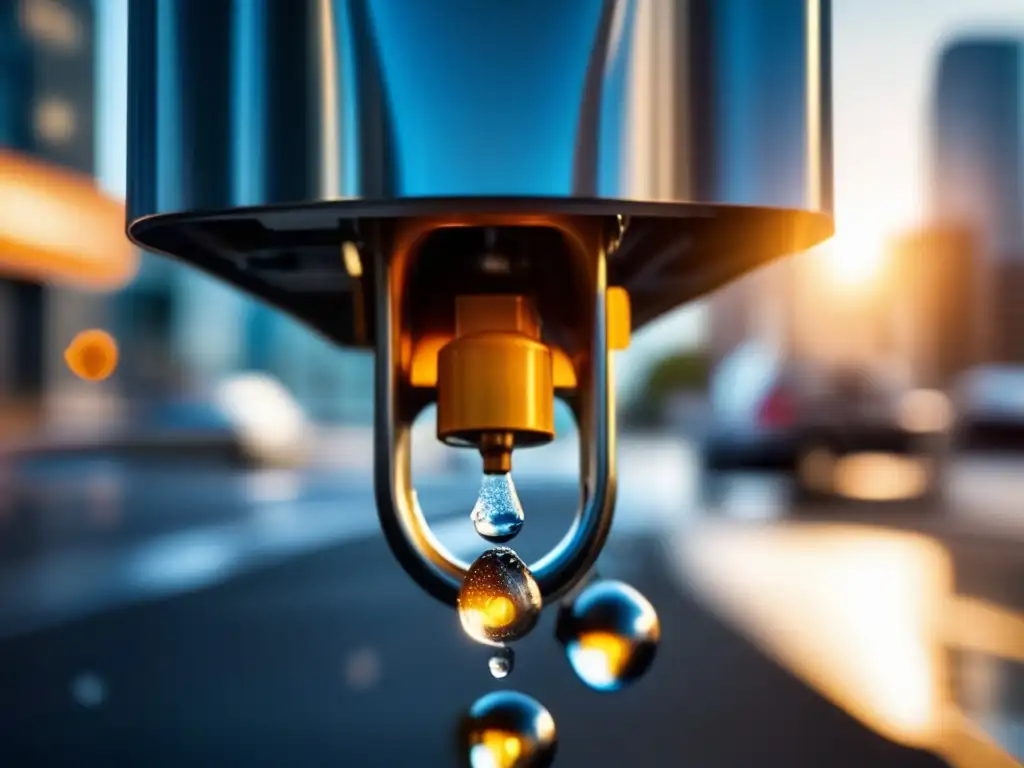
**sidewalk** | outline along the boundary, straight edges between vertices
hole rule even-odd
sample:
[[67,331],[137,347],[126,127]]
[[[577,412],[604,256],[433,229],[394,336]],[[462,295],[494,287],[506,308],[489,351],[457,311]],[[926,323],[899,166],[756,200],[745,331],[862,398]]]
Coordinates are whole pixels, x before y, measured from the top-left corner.
[[186,456],[199,452],[205,454],[238,454],[239,446],[237,437],[223,430],[182,429],[144,430],[134,428],[127,416],[124,403],[108,398],[70,396],[66,394],[48,403],[41,401],[0,404],[0,457],[24,457],[46,455],[75,455],[105,453],[133,455]]

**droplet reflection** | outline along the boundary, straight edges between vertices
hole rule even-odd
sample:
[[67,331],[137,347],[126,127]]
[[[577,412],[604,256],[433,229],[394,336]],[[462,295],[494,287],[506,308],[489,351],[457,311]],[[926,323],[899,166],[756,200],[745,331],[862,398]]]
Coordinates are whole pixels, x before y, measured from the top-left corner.
[[569,662],[580,679],[591,688],[603,692],[617,691],[636,681],[647,671],[654,659],[660,638],[660,624],[656,611],[643,595],[631,586],[617,581],[601,581],[590,585],[580,592],[573,602],[559,610],[555,634],[565,649]]
[[510,473],[496,473],[484,474],[478,499],[471,513],[471,519],[478,534],[489,541],[496,543],[503,543],[509,541],[519,533],[524,521],[524,513]]
[[459,735],[459,748],[463,763],[470,768],[548,768],[553,762],[557,745],[557,738],[554,720],[546,708],[536,700],[521,693],[510,691],[500,691],[485,695],[475,702],[461,721]]
[[463,629],[474,640],[487,644],[497,644],[516,640],[525,636],[536,625],[542,606],[540,589],[528,568],[513,550],[506,548],[496,548],[483,553],[470,567],[464,580],[458,600],[458,612]]
[[502,647],[495,651],[488,661],[488,667],[492,676],[497,679],[502,679],[508,676],[512,671],[514,667],[514,651],[510,648]]

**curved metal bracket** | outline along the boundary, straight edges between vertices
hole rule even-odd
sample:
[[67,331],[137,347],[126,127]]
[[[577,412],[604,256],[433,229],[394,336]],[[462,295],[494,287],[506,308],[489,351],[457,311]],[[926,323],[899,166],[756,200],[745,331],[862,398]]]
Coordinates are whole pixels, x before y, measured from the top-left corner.
[[[413,580],[430,595],[454,607],[468,565],[449,552],[431,532],[417,500],[411,477],[411,427],[417,415],[432,399],[424,393],[416,397],[403,374],[403,324],[405,282],[411,253],[420,239],[439,226],[477,226],[479,217],[473,220],[445,219],[442,224],[422,222],[396,237],[375,253],[376,344],[375,367],[375,494],[380,524],[394,556]],[[578,395],[571,403],[580,431],[581,469],[581,506],[569,531],[546,556],[530,566],[546,601],[560,598],[591,570],[611,529],[616,491],[614,456],[615,431],[611,365],[607,335],[605,243],[601,226],[579,229],[571,222],[539,216],[537,223],[556,227],[570,241],[585,267],[593,298],[589,351],[582,355],[578,373]],[[507,223],[528,225],[521,217]]]

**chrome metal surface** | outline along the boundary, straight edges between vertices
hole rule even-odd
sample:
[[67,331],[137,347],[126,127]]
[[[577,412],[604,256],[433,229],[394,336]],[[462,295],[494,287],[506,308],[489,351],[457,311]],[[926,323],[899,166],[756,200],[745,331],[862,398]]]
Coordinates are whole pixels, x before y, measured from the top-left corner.
[[290,312],[339,343],[358,343],[350,311],[356,278],[344,271],[338,252],[342,239],[359,240],[368,220],[468,210],[548,212],[628,217],[630,222],[608,263],[608,280],[632,292],[636,326],[781,254],[803,249],[831,235],[830,6],[828,0],[606,0],[487,2],[475,0],[153,0],[130,4],[128,232],[139,245],[186,260]]
[[[376,279],[375,432],[375,493],[379,518],[387,542],[402,567],[427,593],[454,607],[463,578],[469,566],[449,552],[431,532],[418,503],[411,477],[411,427],[428,399],[415,400],[403,385],[400,347],[403,307],[393,300],[392,262],[388,248],[377,249]],[[615,460],[615,410],[611,396],[611,361],[607,343],[606,297],[606,257],[603,249],[597,246],[593,263],[593,324],[588,330],[590,341],[589,364],[581,377],[580,397],[571,403],[579,426],[581,454],[581,507],[572,528],[547,556],[529,566],[539,584],[544,601],[553,600],[569,591],[593,566],[611,529],[616,493]]]

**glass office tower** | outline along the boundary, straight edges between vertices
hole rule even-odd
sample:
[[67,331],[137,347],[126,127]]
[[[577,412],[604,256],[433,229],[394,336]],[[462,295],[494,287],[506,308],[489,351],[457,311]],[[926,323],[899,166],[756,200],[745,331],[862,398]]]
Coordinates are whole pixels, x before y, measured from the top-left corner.
[[[0,145],[89,175],[94,171],[94,84],[93,3],[89,0],[0,0]],[[0,391],[9,398],[34,399],[55,386],[66,374],[59,354],[78,325],[94,322],[101,306],[93,298],[17,280],[1,279],[0,288],[0,361]]]
[[967,221],[978,227],[983,235],[986,251],[994,258],[1024,260],[1024,41],[1015,39],[975,39],[953,42],[944,52],[939,63],[932,112],[932,212],[938,219]]
[[1024,363],[1024,226],[1024,40],[1018,38],[982,37],[954,41],[944,50],[938,65],[931,115],[931,214],[938,222],[965,225],[973,230],[980,248],[977,269],[977,305],[989,308],[980,315],[976,342],[987,362]]

